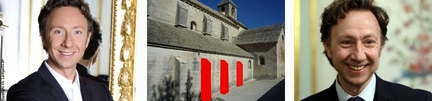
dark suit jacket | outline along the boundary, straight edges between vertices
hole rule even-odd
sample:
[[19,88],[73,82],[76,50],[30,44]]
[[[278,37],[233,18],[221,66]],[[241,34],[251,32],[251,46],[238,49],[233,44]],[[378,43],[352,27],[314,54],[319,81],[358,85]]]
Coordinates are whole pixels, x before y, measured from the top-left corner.
[[106,85],[106,86],[108,85],[108,81],[101,78],[96,77],[90,74],[89,75],[88,69],[83,65],[79,64],[78,63],[76,68],[80,76],[86,77],[93,80],[100,82]]
[[[7,101],[68,101],[67,97],[59,84],[54,77],[47,68],[43,62],[38,71],[31,74],[17,83],[12,86],[8,91],[7,96]],[[103,84],[99,82],[80,76],[79,81],[80,79],[80,87],[83,101],[113,101],[112,97],[107,87]]]
[[[430,92],[423,90],[417,89],[413,89],[409,87],[400,84],[388,82],[383,80],[379,77],[376,74],[376,88],[374,97],[374,101],[432,101],[432,95]],[[336,82],[334,82],[329,88],[316,94],[315,94],[304,99],[301,101],[339,101],[336,90]]]

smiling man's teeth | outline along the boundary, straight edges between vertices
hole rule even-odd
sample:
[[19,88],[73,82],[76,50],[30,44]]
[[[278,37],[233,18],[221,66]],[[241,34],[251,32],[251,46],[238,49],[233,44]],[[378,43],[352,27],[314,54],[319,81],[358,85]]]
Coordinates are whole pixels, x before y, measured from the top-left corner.
[[73,52],[61,52],[62,54],[67,56],[72,55]]
[[364,66],[349,66],[351,69],[356,70],[360,70],[364,68],[366,66],[362,65]]

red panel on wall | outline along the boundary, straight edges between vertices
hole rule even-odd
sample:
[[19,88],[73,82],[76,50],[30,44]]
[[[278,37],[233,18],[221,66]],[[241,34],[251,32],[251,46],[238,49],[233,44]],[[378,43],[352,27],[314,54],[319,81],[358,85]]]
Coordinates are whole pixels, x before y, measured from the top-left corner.
[[237,71],[236,76],[236,86],[239,87],[243,85],[243,64],[239,61],[237,61],[236,64],[237,68],[236,66],[236,73]]
[[211,82],[211,63],[207,60],[209,59],[203,58],[201,58],[201,100],[206,101],[210,101],[212,99]]
[[229,91],[229,73],[228,64],[225,60],[221,60],[220,63],[220,69],[221,67],[220,72],[220,93],[223,94],[227,94]]

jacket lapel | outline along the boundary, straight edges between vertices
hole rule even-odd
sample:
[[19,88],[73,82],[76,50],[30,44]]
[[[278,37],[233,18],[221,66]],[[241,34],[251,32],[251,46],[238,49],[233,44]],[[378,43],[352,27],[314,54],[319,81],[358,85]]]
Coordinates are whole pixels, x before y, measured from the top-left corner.
[[86,82],[82,76],[80,76],[80,88],[83,100],[84,101],[93,101],[92,93],[90,89],[89,88],[88,86],[87,88],[87,84]]
[[375,92],[374,101],[389,101],[391,97],[391,91],[390,93],[388,86],[387,88],[386,82],[379,77],[375,74],[376,76],[376,88]]
[[325,94],[330,94],[326,96],[328,97],[326,101],[339,101],[336,89],[336,81],[334,81],[334,83],[325,91],[330,92]]
[[53,96],[54,97],[59,101],[68,101],[67,97],[59,84],[55,79],[50,72],[49,73],[48,67],[45,66],[45,62],[44,61],[38,70],[39,74],[40,74],[42,79],[43,79],[48,86],[47,85],[47,90],[49,90],[49,91]]

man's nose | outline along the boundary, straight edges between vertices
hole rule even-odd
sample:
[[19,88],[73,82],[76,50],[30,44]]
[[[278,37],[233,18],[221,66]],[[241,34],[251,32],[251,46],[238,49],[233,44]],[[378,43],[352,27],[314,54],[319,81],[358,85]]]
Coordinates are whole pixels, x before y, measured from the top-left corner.
[[72,35],[67,32],[66,32],[64,37],[65,37],[64,41],[62,42],[62,46],[65,47],[72,47],[73,45],[73,40]]
[[355,47],[353,48],[350,58],[356,61],[360,62],[366,60],[366,54],[365,54],[363,45],[361,43],[357,43]]

